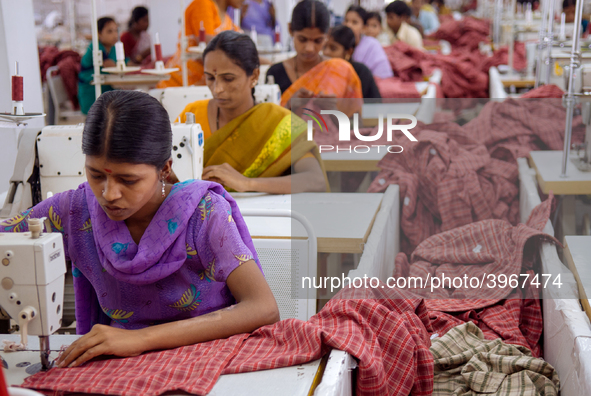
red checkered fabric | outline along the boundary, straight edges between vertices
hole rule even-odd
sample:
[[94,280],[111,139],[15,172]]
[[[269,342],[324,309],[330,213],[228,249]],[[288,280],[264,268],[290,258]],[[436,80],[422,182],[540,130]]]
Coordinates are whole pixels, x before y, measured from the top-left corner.
[[548,85],[544,85],[537,88],[531,90],[522,95],[521,94],[521,98],[562,98],[564,91],[555,85],[552,84]]
[[[504,46],[493,52],[493,56],[489,57],[484,57],[482,61],[481,60],[480,70],[487,73],[492,66],[496,67],[500,65],[507,65],[509,61],[509,50],[508,46]],[[514,49],[513,68],[516,70],[524,70],[527,66],[525,44],[522,42],[514,42]]]
[[416,87],[415,82],[404,82],[398,77],[393,77],[381,79],[381,78],[374,76],[374,79],[379,90],[382,98],[420,98],[421,96]]
[[[542,231],[550,215],[553,199],[551,194],[548,199],[533,210],[527,223],[513,227],[509,223],[497,220],[485,220],[432,236],[419,245],[409,260],[403,252],[396,257],[394,277],[413,277],[427,279],[436,277],[488,279],[487,275],[504,275],[508,278],[512,275],[528,274],[534,279],[533,264],[542,241],[559,242]],[[457,325],[470,320],[480,327],[489,339],[502,338],[508,343],[522,345],[531,349],[536,356],[542,355],[538,344],[543,325],[538,289],[526,282],[524,290],[509,288],[441,287],[431,291],[428,287],[423,289],[408,288],[414,295],[423,296],[432,321],[431,328],[441,336]]]
[[[566,116],[566,111],[560,99],[509,99],[503,102],[490,102],[486,104],[477,117],[464,126],[466,133],[474,137],[477,141],[486,145],[489,150],[493,150],[498,145],[505,145],[512,144],[528,148],[532,150],[539,149],[562,150]],[[573,125],[580,125],[582,119],[578,116],[574,121]]]
[[384,50],[389,60],[391,66],[396,77],[400,78],[402,81],[409,82],[424,81],[424,75],[428,74],[431,70],[423,70],[421,67],[421,62],[429,59],[430,55],[421,50],[411,46],[402,41],[398,41],[393,44],[384,48]]
[[[505,47],[495,51],[491,57],[486,56],[477,51],[464,48],[456,49],[449,55],[431,54],[410,46],[402,41],[398,41],[387,48],[386,46],[385,51],[394,72],[395,78],[403,82],[423,81],[425,77],[431,75],[434,69],[440,69],[442,73],[441,87],[443,95],[448,98],[487,98],[489,81],[488,74],[490,67],[508,63],[508,49]],[[526,68],[525,49],[524,44],[515,42],[514,68],[519,70]],[[398,92],[392,89],[383,89],[382,98],[399,97]]]
[[449,41],[453,48],[465,48],[472,51],[478,50],[478,46],[480,42],[489,42],[490,28],[490,20],[478,19],[468,16],[464,16],[459,22],[452,18],[443,18],[440,26],[438,30],[428,37],[432,39],[444,40]]
[[[407,276],[424,278],[448,276],[461,278],[465,275],[480,279],[489,274],[519,275],[524,267],[528,269],[533,267],[533,251],[528,248],[529,256],[524,256],[524,248],[527,242],[534,238],[539,241],[546,240],[558,243],[555,238],[541,231],[549,218],[553,197],[551,197],[536,208],[527,224],[519,224],[513,227],[509,222],[498,220],[484,220],[434,235],[422,242],[412,253],[409,264],[399,262],[407,256],[401,252],[396,259],[397,276]],[[423,290],[413,290],[420,295],[430,299],[427,304],[430,309],[443,310],[447,312],[454,312],[480,308],[505,298],[511,293],[512,288],[495,288],[455,287],[437,289],[432,292],[427,288]],[[406,274],[401,272],[407,268]]]
[[448,123],[426,126],[418,132],[412,131],[419,142],[411,143],[401,139],[393,143],[404,146],[404,152],[400,154],[388,154],[380,161],[379,166],[382,170],[371,184],[369,191],[376,192],[385,190],[389,184],[398,184],[400,188],[401,205],[402,251],[410,252],[425,239],[435,233],[452,229],[476,221],[493,218],[508,220],[513,223],[517,223],[518,205],[516,198],[518,193],[516,172],[510,172],[499,175],[495,174],[495,163],[491,159],[484,145],[477,144],[467,135],[461,135],[461,128],[456,124]]
[[28,377],[23,385],[29,388],[70,392],[98,393],[112,395],[158,395],[168,391],[179,390],[205,396],[212,388],[220,374],[245,372],[291,366],[318,359],[331,348],[343,350],[353,355],[359,362],[356,393],[360,395],[431,395],[433,388],[433,358],[429,350],[429,316],[422,299],[411,299],[397,290],[385,289],[347,289],[340,292],[316,315],[306,322],[294,319],[284,320],[273,325],[263,327],[250,334],[243,334],[220,340],[159,352],[146,353],[138,357],[93,361],[79,368],[55,369]]
[[[559,99],[528,99],[524,100],[507,100],[503,102],[488,102],[481,110],[477,117],[463,126],[451,122],[426,125],[420,124],[412,131],[418,142],[412,143],[400,136],[394,143],[404,146],[404,152],[400,154],[387,154],[377,165],[382,169],[370,186],[368,192],[383,192],[391,183],[400,185],[401,209],[401,250],[409,254],[426,238],[440,231],[445,231],[484,219],[498,219],[517,224],[519,217],[517,158],[527,156],[531,150],[562,150],[566,112]],[[583,141],[585,131],[580,115],[574,118],[573,142]]]
[[[392,289],[378,287],[377,289],[346,289],[340,292],[316,315],[309,320],[301,331],[301,322],[293,319],[285,320],[274,326],[268,326],[256,332],[249,338],[224,373],[234,373],[278,367],[302,363],[322,356],[316,352],[313,357],[294,358],[308,350],[318,351],[323,344],[350,353],[359,360],[359,374],[357,378],[357,394],[380,395],[426,395],[432,393],[433,360],[428,348],[430,344],[428,333],[428,314],[421,299],[408,299],[409,294]],[[271,356],[262,359],[258,355]]]

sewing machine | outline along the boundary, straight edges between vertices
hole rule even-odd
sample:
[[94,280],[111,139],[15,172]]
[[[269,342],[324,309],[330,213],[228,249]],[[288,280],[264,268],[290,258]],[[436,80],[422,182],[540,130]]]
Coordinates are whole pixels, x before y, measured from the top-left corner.
[[[84,124],[74,125],[46,126],[40,133],[34,129],[23,130],[19,139],[17,159],[6,200],[0,212],[0,219],[11,218],[26,210],[35,204],[53,194],[76,188],[86,181],[85,162],[85,157],[81,149]],[[171,155],[173,162],[173,170],[180,181],[191,179],[200,179],[203,168],[203,152],[204,142],[203,133],[200,125],[193,122],[194,118],[189,117],[188,123],[183,124],[177,123],[172,124],[173,144]],[[34,180],[36,169],[35,163],[38,159],[39,180]]]
[[184,181],[190,179],[200,179],[203,171],[204,141],[203,131],[200,124],[195,123],[194,115],[188,112],[187,121],[185,124],[176,123],[172,124],[173,140],[172,155],[173,163],[172,168],[179,181]]
[[30,373],[50,368],[49,355],[50,351],[49,336],[55,332],[61,327],[63,307],[65,274],[66,268],[62,235],[58,233],[42,233],[43,225],[42,219],[28,219],[29,232],[0,233],[0,259],[2,264],[0,268],[0,305],[18,325],[21,337],[21,344],[26,346],[28,342],[28,335],[39,335],[40,363],[32,366]]
[[[191,86],[189,87],[175,87],[163,89],[153,89],[149,91],[149,94],[160,101],[169,114],[170,121],[174,122],[186,106],[190,103],[201,100],[213,99],[210,89],[206,86]],[[279,86],[276,84],[268,84],[260,85],[255,86],[254,96],[256,104],[268,102],[278,104],[280,103],[281,93]]]

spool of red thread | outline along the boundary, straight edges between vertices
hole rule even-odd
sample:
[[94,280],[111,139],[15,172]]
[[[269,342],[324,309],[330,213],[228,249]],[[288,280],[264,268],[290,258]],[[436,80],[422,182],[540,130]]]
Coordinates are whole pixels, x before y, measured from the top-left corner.
[[156,61],[161,61],[163,60],[162,53],[161,44],[155,44],[155,51]]
[[23,101],[24,96],[23,81],[23,77],[21,76],[12,76],[12,100],[15,101]]
[[202,27],[199,32],[199,43],[206,43],[206,33],[204,28]]

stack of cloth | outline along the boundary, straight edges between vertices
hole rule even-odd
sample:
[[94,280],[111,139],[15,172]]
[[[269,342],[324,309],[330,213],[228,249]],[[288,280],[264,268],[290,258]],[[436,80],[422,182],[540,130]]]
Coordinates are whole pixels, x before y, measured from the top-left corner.
[[558,99],[563,97],[564,91],[557,86],[552,84],[548,85],[544,85],[537,88],[531,90],[525,93],[520,96],[522,98],[556,98]]
[[[482,109],[477,117],[463,126],[452,122],[426,125],[420,124],[411,131],[419,142],[411,142],[402,135],[391,144],[403,145],[404,152],[397,154],[388,154],[377,164],[381,170],[370,186],[368,192],[383,192],[391,183],[400,185],[401,209],[401,249],[410,254],[421,242],[432,235],[481,220],[490,219],[506,220],[515,225],[519,219],[518,178],[517,158],[527,156],[531,150],[562,150],[566,113],[559,99],[542,99],[514,100],[510,99],[503,102],[488,102]],[[574,119],[573,142],[581,142],[584,138],[584,127],[579,116]]]
[[[395,76],[387,79],[376,79],[376,83],[383,98],[396,97],[403,97],[399,95],[392,95],[391,85],[395,82],[400,83],[422,81],[433,73],[434,69],[440,69],[442,73],[441,86],[444,96],[448,98],[487,98],[489,81],[488,72],[490,67],[508,63],[508,49],[505,47],[495,51],[491,57],[482,54],[476,50],[468,50],[464,48],[455,50],[449,55],[431,54],[410,46],[402,41],[399,41],[384,49],[387,55]],[[526,68],[525,47],[523,43],[515,42],[514,69],[519,70]]]
[[392,98],[415,99],[421,99],[421,94],[417,89],[415,82],[403,81],[399,78],[393,77],[383,79],[376,76],[373,76],[382,98]]
[[431,395],[433,391],[433,357],[430,351],[429,319],[426,307],[421,299],[412,299],[397,290],[379,287],[375,289],[344,289],[328,302],[322,310],[306,322],[294,319],[288,319],[260,328],[252,333],[235,335],[227,339],[217,340],[170,350],[147,353],[136,357],[93,361],[78,368],[53,369],[29,377],[24,381],[23,387],[53,391],[95,393],[114,395],[158,395],[168,391],[184,391],[192,394],[205,395],[212,389],[221,374],[238,373],[292,366],[318,359],[333,348],[348,352],[357,359],[359,368],[356,380],[356,395]]
[[469,322],[453,329],[442,337],[434,339],[430,350],[435,360],[435,371],[433,395],[437,396],[456,395],[475,395],[480,394],[493,395],[535,395],[558,396],[560,387],[560,382],[556,370],[547,362],[542,359],[533,357],[528,349],[520,346],[508,345],[499,339],[491,341],[485,340],[482,332],[473,323]]
[[[488,74],[490,68],[499,66],[500,65],[507,65],[509,61],[509,50],[508,46],[503,46],[493,52],[491,57],[483,55],[478,52],[475,54],[481,57],[480,65],[479,66],[480,70]],[[523,42],[514,42],[513,68],[516,70],[523,70],[527,67],[527,63],[525,45]],[[465,52],[463,51],[458,51],[458,53]]]
[[59,75],[61,75],[65,90],[75,110],[79,109],[79,104],[77,95],[78,89],[78,74],[80,70],[81,56],[77,52],[69,50],[61,51],[55,47],[47,47],[43,48],[40,48],[39,57],[42,83],[46,81],[46,73],[49,68],[57,65],[59,68]]
[[[543,242],[559,243],[555,238],[542,232],[550,216],[553,200],[552,196],[534,209],[526,223],[513,226],[504,220],[484,220],[432,236],[421,243],[409,257],[404,253],[399,253],[395,260],[395,277],[410,277],[424,279],[425,285],[412,284],[408,291],[423,298],[429,312],[433,332],[442,335],[462,323],[471,321],[482,330],[486,339],[492,340],[500,338],[507,343],[528,348],[535,357],[543,355],[539,342],[543,327],[542,313],[539,299],[541,289],[532,284],[536,268],[535,259]],[[446,284],[432,290],[428,279],[443,279],[443,275],[452,278],[466,278],[470,280],[462,284]],[[509,283],[509,279],[517,279],[518,288]],[[480,284],[476,280],[484,282]]]
[[451,44],[453,49],[460,48],[464,48],[470,51],[477,51],[479,47],[479,42],[489,42],[488,37],[490,33],[490,20],[481,19],[465,16],[459,22],[450,16],[442,18],[441,24],[438,30],[429,36],[429,39],[446,40]]

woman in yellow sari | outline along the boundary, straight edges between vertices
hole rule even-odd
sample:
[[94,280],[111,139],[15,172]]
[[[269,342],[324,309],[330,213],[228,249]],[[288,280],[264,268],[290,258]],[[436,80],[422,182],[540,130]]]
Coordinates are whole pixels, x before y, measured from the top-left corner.
[[[189,47],[198,45],[197,38],[198,40],[201,24],[203,24],[206,36],[206,42],[209,42],[214,36],[220,32],[229,30],[240,31],[240,28],[233,24],[232,20],[227,14],[227,8],[231,6],[238,9],[242,6],[243,0],[193,0],[191,4],[185,9],[185,29]],[[158,83],[157,88],[177,87],[182,85],[182,72],[181,47],[179,42],[175,53],[166,64],[166,68],[179,68],[179,71],[171,74],[171,79]],[[188,73],[188,85],[202,84],[203,70],[203,63],[201,60],[189,59],[187,63]]]
[[194,102],[188,105],[179,116],[179,121],[185,122],[187,112],[194,113],[204,132],[205,143],[203,179],[219,182],[226,187],[238,191],[254,191],[270,193],[294,193],[308,191],[327,191],[326,175],[315,142],[307,140],[307,123],[283,107],[270,103],[254,104],[253,91],[259,76],[259,59],[255,45],[247,35],[228,31],[219,34],[209,44],[203,54],[206,81],[215,99]]
[[272,75],[282,91],[281,105],[291,108],[290,99],[331,98],[347,99],[336,103],[339,109],[350,115],[361,107],[362,102],[351,100],[355,98],[362,98],[361,82],[354,69],[349,62],[342,59],[332,59],[323,57],[320,53],[326,41],[330,23],[330,13],[324,4],[316,0],[303,0],[294,7],[289,28],[290,33],[293,38],[296,56],[285,61],[271,66],[267,73],[267,78]]

